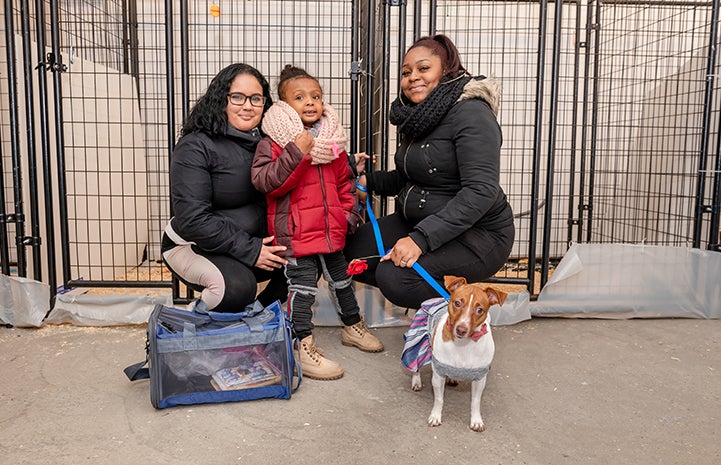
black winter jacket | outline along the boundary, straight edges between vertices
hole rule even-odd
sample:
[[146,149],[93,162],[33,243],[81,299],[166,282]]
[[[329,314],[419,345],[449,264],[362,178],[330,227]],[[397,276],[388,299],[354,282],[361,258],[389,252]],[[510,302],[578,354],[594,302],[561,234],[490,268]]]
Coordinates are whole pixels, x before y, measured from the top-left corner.
[[168,237],[177,244],[193,243],[202,250],[214,254],[229,255],[250,267],[254,266],[262,248],[262,238],[267,235],[266,203],[263,195],[256,190],[251,183],[250,174],[255,149],[260,137],[259,131],[243,132],[229,127],[225,136],[212,136],[199,132],[188,134],[179,140],[172,155],[170,172],[171,198],[174,215],[165,230]]
[[495,230],[504,228],[513,223],[512,210],[499,183],[500,157],[502,134],[495,115],[500,95],[500,89],[493,79],[472,80],[465,87],[462,95],[437,126],[420,140],[402,140],[395,156],[395,170],[372,172],[366,176],[369,191],[388,196],[396,195],[396,212],[400,212],[413,227],[410,237],[416,242],[424,253],[437,248],[456,238],[474,249],[474,229]]

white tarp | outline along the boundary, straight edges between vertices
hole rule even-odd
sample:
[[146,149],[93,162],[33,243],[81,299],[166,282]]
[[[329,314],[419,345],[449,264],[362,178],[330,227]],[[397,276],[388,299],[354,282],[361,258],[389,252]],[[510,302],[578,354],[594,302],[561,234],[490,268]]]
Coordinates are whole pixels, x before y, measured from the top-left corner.
[[[159,296],[139,295],[94,295],[76,291],[57,296],[55,305],[45,321],[50,324],[61,324],[66,323],[82,326],[108,326],[146,323],[151,312],[156,304],[174,306],[170,295]],[[355,283],[358,302],[367,325],[373,327],[408,326],[413,316],[415,310],[409,310],[406,316],[406,309],[393,305],[384,298],[378,289],[361,283]],[[494,325],[507,325],[531,318],[528,292],[509,294],[503,308],[495,306],[491,308],[491,316]],[[338,326],[342,324],[337,314],[325,281],[321,280],[319,284],[319,290],[314,307],[314,324],[321,326]],[[184,306],[175,305],[180,308]]]
[[[574,244],[567,252],[542,290],[536,302],[530,304],[528,291],[510,294],[503,307],[494,306],[491,310],[493,325],[510,325],[537,316],[622,319],[629,318],[721,318],[721,253],[690,248],[623,244]],[[20,327],[39,327],[45,322],[55,324],[68,323],[85,326],[107,326],[145,323],[155,304],[173,305],[171,296],[62,294],[57,296],[56,303],[47,320],[43,321],[49,304],[49,287],[45,284],[24,278],[0,275],[0,321]],[[390,304],[376,288],[356,283],[356,291],[361,310],[369,327],[405,326],[410,322],[414,312]],[[319,326],[336,326],[341,324],[325,282],[321,280],[315,307],[314,323]]]
[[634,318],[667,318],[671,317],[717,319],[721,317],[721,253],[680,247],[619,244],[575,244],[567,252],[540,293],[536,303],[530,308],[533,316],[587,317],[617,319]]
[[80,326],[103,326],[130,325],[147,323],[149,316],[156,304],[172,306],[172,299],[170,295],[155,296],[147,295],[96,295],[67,293],[58,295],[55,304],[46,321],[50,324],[59,324],[68,323]]
[[50,303],[50,290],[48,285],[37,281],[21,277],[17,277],[0,274],[0,322],[18,327],[40,327],[49,309]]

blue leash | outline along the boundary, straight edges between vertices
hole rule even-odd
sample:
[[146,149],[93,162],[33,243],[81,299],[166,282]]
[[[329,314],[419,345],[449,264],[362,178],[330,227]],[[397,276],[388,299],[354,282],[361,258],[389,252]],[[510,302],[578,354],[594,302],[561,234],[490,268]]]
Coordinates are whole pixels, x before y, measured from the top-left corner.
[[[449,300],[449,294],[417,261],[411,266],[415,271],[448,302]],[[366,207],[373,229],[379,256],[385,256],[390,250],[384,252],[384,249],[380,231],[378,224],[370,203],[370,196],[367,196],[366,201]]]

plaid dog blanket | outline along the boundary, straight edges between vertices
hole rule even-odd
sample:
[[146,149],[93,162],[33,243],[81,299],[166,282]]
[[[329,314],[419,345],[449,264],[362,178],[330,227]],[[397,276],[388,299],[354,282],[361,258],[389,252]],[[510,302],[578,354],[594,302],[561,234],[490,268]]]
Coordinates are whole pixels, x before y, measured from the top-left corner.
[[430,342],[430,335],[441,317],[447,312],[448,306],[448,302],[443,298],[433,298],[423,302],[414,317],[408,330],[404,335],[405,342],[401,357],[402,364],[410,371],[417,372],[424,366],[431,362],[432,356]]

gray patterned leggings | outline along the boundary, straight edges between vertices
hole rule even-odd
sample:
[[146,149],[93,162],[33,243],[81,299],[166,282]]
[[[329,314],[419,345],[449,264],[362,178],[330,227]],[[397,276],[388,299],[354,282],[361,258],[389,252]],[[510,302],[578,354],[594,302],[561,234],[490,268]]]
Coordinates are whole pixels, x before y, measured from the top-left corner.
[[312,306],[315,301],[315,297],[318,292],[318,280],[321,274],[328,283],[337,312],[344,325],[349,326],[360,322],[359,308],[352,285],[351,277],[346,274],[347,262],[342,252],[334,252],[329,254],[307,256],[294,259],[290,258],[285,270],[289,291],[288,302],[294,333],[300,340],[311,334],[314,327],[312,320]]

